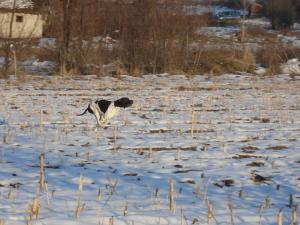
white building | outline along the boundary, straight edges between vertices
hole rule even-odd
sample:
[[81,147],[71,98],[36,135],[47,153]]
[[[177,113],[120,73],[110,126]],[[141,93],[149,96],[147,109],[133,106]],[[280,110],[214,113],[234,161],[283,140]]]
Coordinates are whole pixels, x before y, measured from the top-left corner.
[[41,38],[43,33],[43,21],[42,16],[34,7],[34,3],[30,0],[0,0],[0,38],[11,38],[15,39],[22,38]]

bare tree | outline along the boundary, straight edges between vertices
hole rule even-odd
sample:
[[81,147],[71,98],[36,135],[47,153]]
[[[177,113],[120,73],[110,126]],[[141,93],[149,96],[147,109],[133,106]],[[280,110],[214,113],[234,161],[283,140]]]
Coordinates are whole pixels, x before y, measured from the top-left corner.
[[171,1],[136,0],[129,4],[125,5],[124,13],[125,12],[121,25],[121,37],[120,39],[122,47],[121,52],[122,61],[130,73],[139,73],[143,72],[148,73],[154,73],[175,70],[182,70],[183,72],[185,66],[188,67],[186,57],[189,50],[189,43],[192,41],[194,28],[195,23],[190,19],[193,17],[188,17],[184,11],[182,1]]
[[59,70],[61,75],[65,75],[70,73],[74,68],[72,57],[71,48],[71,36],[72,22],[71,24],[72,19],[72,15],[74,4],[74,0],[62,0],[62,30],[63,31],[62,35],[62,39],[60,42],[60,51]]
[[[121,67],[131,74],[149,73],[155,73],[174,70],[181,71],[187,70],[189,67],[188,57],[190,49],[190,45],[193,41],[195,27],[199,25],[197,17],[187,15],[183,9],[183,0],[172,1],[152,0],[117,0],[113,1],[101,0],[88,0],[84,1],[76,0],[49,0],[53,9],[49,18],[50,24],[54,24],[53,29],[47,28],[47,31],[53,32],[58,41],[59,70],[60,74],[68,74],[78,72],[84,73],[90,70],[88,64],[99,65],[100,67],[111,62],[115,62],[120,63]],[[97,48],[91,39],[98,35]],[[107,44],[106,40],[112,40],[114,44]]]
[[4,60],[4,64],[2,70],[2,77],[7,78],[8,76],[9,69],[10,65],[10,61],[11,45],[13,43],[11,43],[13,27],[13,23],[16,9],[16,1],[18,0],[14,0],[13,3],[11,15],[9,23],[9,33],[7,39],[5,40],[4,47],[4,55],[5,53]]

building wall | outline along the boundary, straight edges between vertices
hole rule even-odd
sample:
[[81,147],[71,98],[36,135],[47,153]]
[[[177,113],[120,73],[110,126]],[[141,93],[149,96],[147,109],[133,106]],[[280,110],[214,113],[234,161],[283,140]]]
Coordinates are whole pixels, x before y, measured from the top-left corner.
[[[13,20],[12,34],[12,38],[38,38],[42,37],[43,31],[43,23],[42,16],[40,15],[31,14],[19,13],[15,13]],[[9,38],[10,23],[12,15],[12,13],[10,12],[0,12],[0,38]]]

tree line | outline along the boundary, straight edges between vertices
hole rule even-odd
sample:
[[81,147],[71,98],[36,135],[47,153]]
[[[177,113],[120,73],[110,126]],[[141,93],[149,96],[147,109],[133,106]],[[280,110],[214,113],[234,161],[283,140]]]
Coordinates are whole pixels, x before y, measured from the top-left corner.
[[82,41],[96,36],[109,37],[118,42],[110,49],[106,43],[99,47],[98,52],[98,60],[104,64],[110,61],[120,61],[127,72],[132,74],[141,72],[152,73],[157,73],[176,68],[182,68],[186,66],[185,57],[189,49],[189,41],[193,38],[195,29],[201,20],[197,21],[193,16],[186,15],[183,10],[183,1],[131,0],[133,1],[123,0],[110,1],[102,0],[48,0],[48,3],[51,8],[47,22],[51,24],[46,31],[50,36],[53,35],[57,37],[59,42],[59,70],[61,74],[74,73],[81,72],[83,66],[82,63],[90,57],[82,45]]
[[[113,62],[127,73],[131,74],[154,73],[168,72],[175,73],[198,73],[200,67],[214,68],[216,66],[209,64],[212,60],[208,58],[204,63],[200,61],[207,56],[203,54],[206,50],[194,46],[199,37],[196,31],[199,27],[208,25],[211,21],[210,15],[188,15],[183,8],[188,4],[193,4],[193,0],[114,0],[34,0],[39,10],[45,17],[45,37],[55,37],[57,48],[52,50],[58,65],[57,72],[62,75],[92,73],[96,70],[101,70],[103,65]],[[264,6],[264,15],[269,18],[274,29],[290,27],[299,16],[300,0],[256,0]],[[232,7],[245,8],[249,6],[248,0],[217,0],[218,3]],[[102,41],[96,47],[91,40],[95,37],[101,37]],[[234,56],[239,58],[244,54],[239,52]],[[217,2],[208,0],[209,4]],[[7,45],[7,52],[9,51],[9,45]],[[99,66],[91,69],[94,65]]]

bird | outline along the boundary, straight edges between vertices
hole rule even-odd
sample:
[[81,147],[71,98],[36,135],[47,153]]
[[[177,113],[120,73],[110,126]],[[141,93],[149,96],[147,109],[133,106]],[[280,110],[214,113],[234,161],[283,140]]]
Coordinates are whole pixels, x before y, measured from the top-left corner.
[[78,116],[82,116],[88,112],[94,115],[96,119],[98,127],[106,124],[109,123],[110,119],[119,113],[119,108],[125,108],[129,107],[133,105],[133,100],[132,100],[127,97],[123,97],[113,101],[111,101],[103,99],[98,100],[94,101],[95,100],[90,100],[89,104],[85,111],[83,113],[76,115]]

